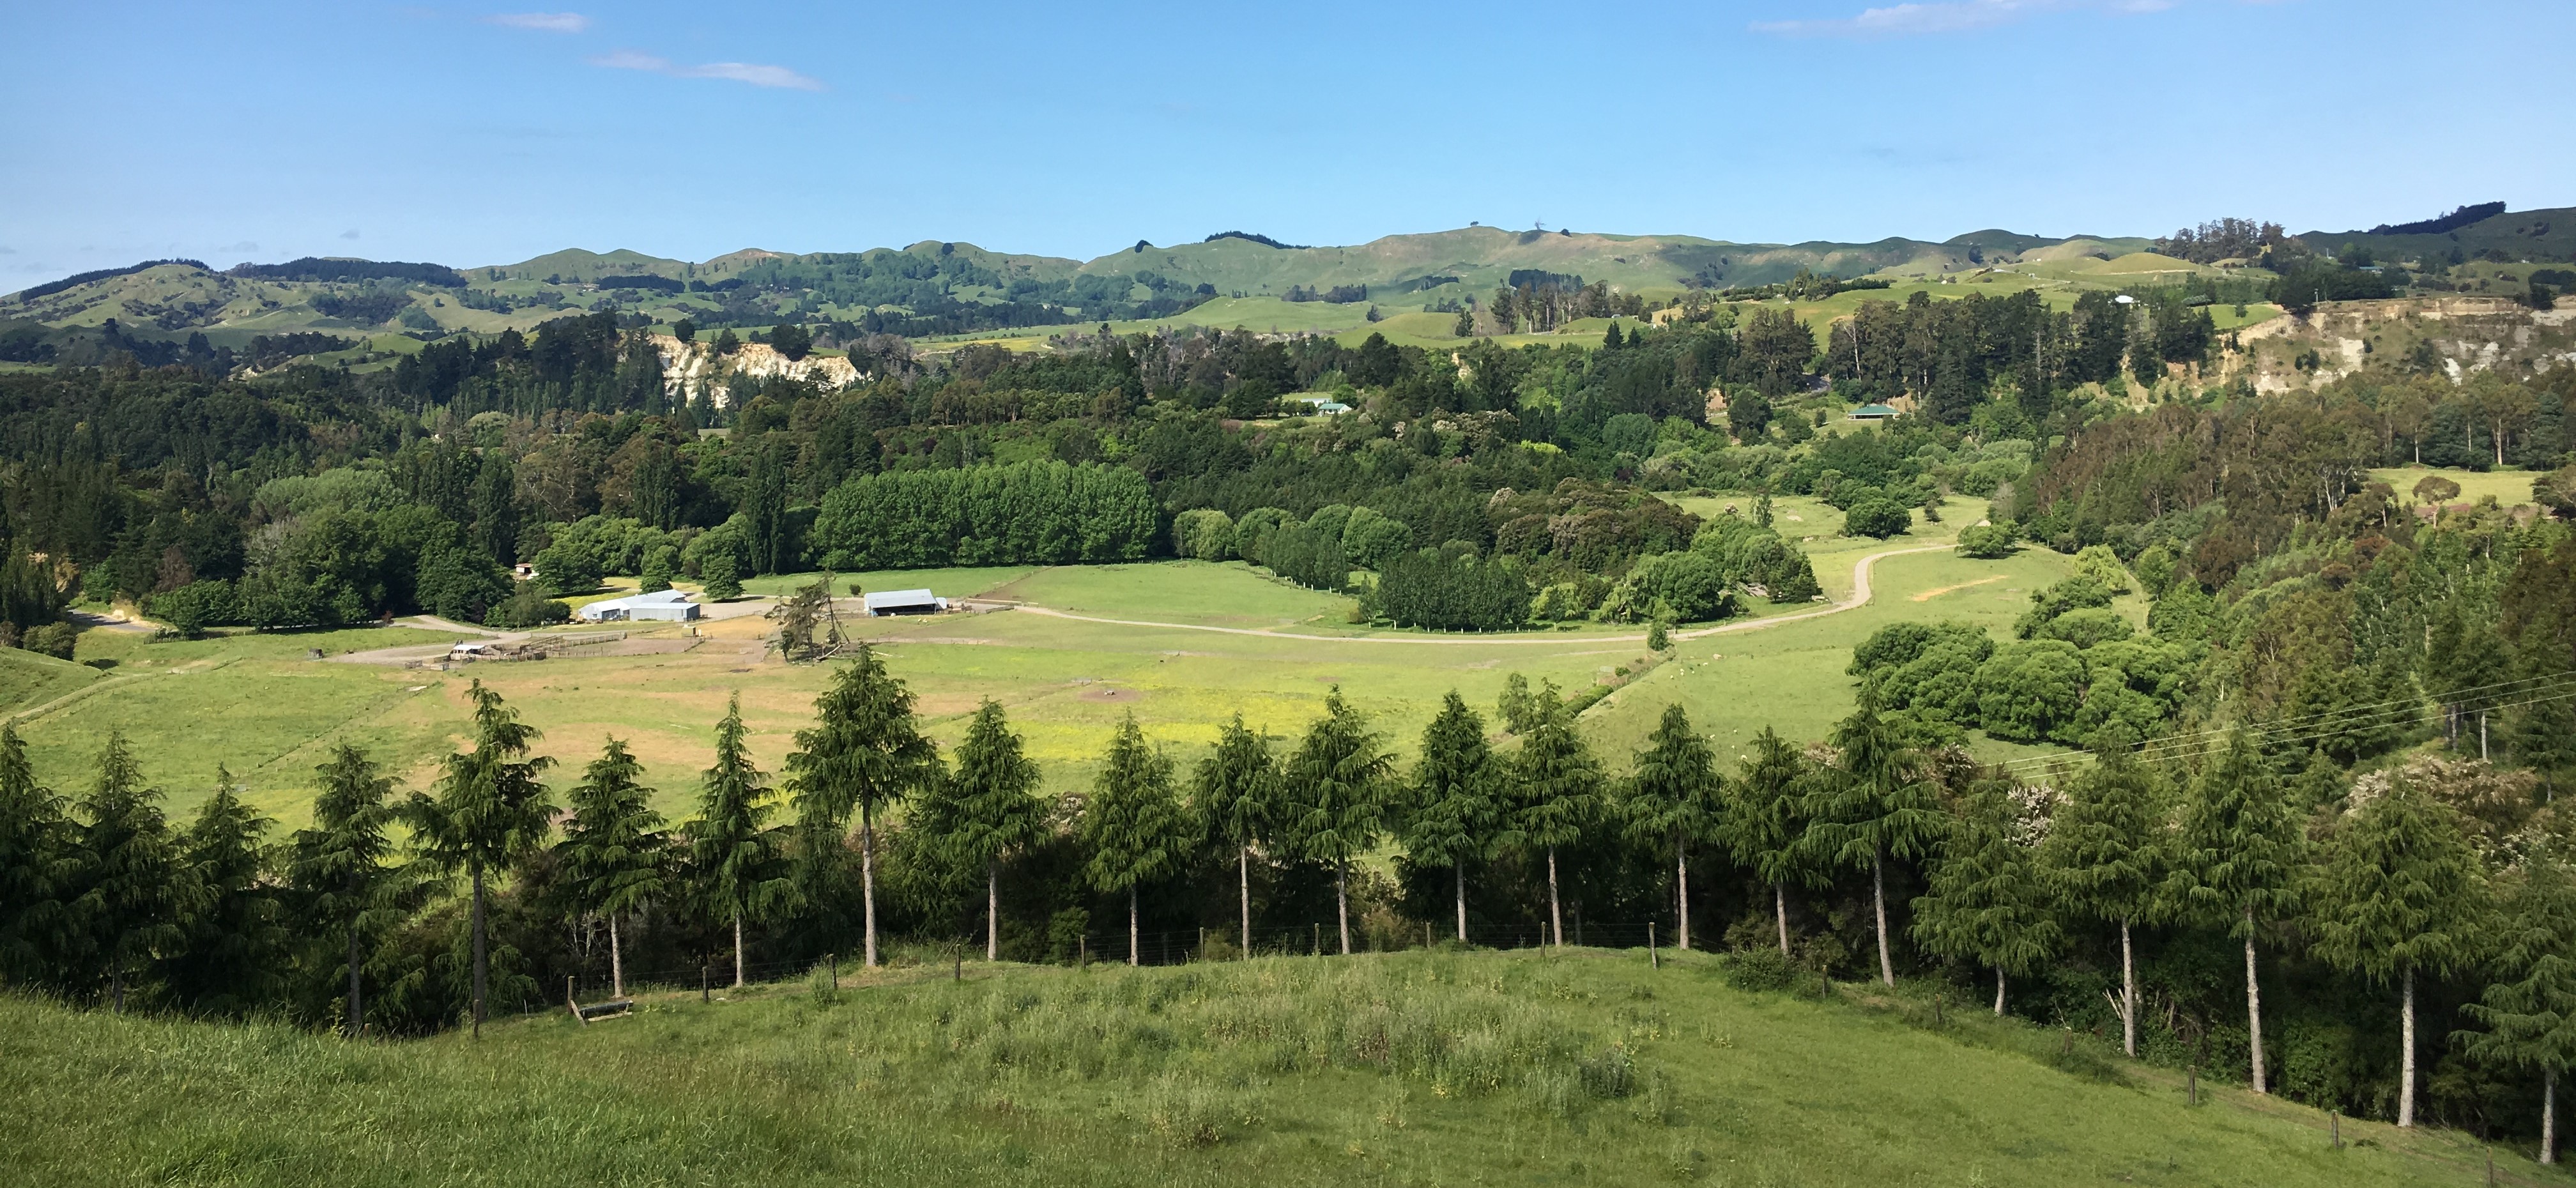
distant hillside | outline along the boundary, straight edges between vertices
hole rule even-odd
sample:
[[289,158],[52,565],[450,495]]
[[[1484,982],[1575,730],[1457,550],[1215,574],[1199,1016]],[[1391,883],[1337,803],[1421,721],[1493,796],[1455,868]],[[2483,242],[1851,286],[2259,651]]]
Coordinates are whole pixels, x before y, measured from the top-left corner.
[[[788,320],[831,328],[842,337],[881,332],[916,337],[1177,318],[1207,301],[1315,302],[1445,318],[1503,286],[1596,284],[1644,297],[1775,284],[1805,273],[1930,280],[2004,267],[2085,287],[2137,283],[2131,274],[2190,268],[2146,253],[2152,241],[2135,237],[2045,237],[1989,228],[1934,242],[1895,237],[1872,242],[1747,243],[1694,237],[1472,226],[1340,246],[1288,246],[1252,231],[1228,231],[1193,244],[1133,246],[1089,261],[997,252],[967,243],[931,241],[859,252],[791,254],[749,248],[697,263],[620,251],[565,250],[518,262],[461,267],[314,258],[214,272],[198,261],[172,260],[82,274],[0,298],[0,362],[48,363],[80,339],[181,343],[201,333],[212,348],[245,351],[294,333],[342,335],[362,362],[458,332],[496,334],[572,313],[615,312],[627,325],[764,328]],[[2354,232],[2311,232],[2304,238],[2325,252],[2364,242],[2381,259],[2576,259],[2576,210],[2493,213],[2469,207],[2441,220]]]
[[2300,237],[2316,250],[2338,254],[2346,244],[2366,248],[2376,258],[2391,260],[2422,259],[2458,263],[2482,259],[2498,263],[2576,261],[2576,208],[2555,208],[2510,212],[2500,202],[2464,207],[2450,216],[2367,230],[2305,232]]

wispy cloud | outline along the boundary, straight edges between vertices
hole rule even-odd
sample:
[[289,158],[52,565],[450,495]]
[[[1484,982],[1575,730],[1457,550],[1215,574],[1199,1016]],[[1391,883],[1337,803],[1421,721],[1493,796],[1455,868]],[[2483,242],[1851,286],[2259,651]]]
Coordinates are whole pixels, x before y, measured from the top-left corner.
[[1791,36],[1890,38],[1970,31],[2012,23],[2045,12],[2073,9],[2089,9],[2120,12],[2157,12],[2173,7],[2177,0],[1934,0],[1868,8],[1850,18],[1757,22],[1751,26],[1756,31]]
[[820,91],[826,89],[820,81],[783,66],[735,62],[720,62],[684,65],[637,51],[623,49],[587,59],[592,65],[604,68],[644,71],[673,77],[728,80],[768,88]]
[[338,237],[343,240],[356,240],[360,238],[360,234],[359,230],[352,228],[341,233]]
[[592,24],[591,17],[578,13],[538,13],[497,14],[482,18],[488,23],[519,29],[566,34],[577,34],[587,31]]

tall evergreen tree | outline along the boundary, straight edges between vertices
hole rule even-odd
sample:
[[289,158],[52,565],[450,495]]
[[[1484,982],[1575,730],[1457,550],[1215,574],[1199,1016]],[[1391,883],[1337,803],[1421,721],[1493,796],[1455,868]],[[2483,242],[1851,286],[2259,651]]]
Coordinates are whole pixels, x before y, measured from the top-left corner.
[[22,984],[45,978],[69,945],[70,920],[65,901],[75,869],[72,826],[64,814],[64,799],[36,780],[22,741],[12,725],[0,724],[0,983]]
[[577,911],[605,918],[610,943],[612,996],[623,999],[621,916],[639,911],[665,893],[671,854],[662,816],[650,806],[653,789],[640,785],[641,766],[623,741],[611,736],[567,796],[571,813],[556,849],[563,883]]
[[366,932],[384,925],[396,872],[386,864],[393,848],[387,831],[398,813],[391,801],[392,783],[363,750],[342,742],[316,770],[318,782],[311,827],[296,832],[290,840],[288,879],[308,928],[333,927],[345,938],[346,991],[341,1015],[348,1038],[358,1038],[365,1024],[363,939]]
[[414,846],[429,865],[452,874],[462,870],[470,883],[471,981],[472,1017],[475,1036],[486,1017],[489,976],[487,881],[491,873],[544,846],[553,809],[541,776],[553,760],[531,754],[540,734],[478,680],[472,682],[474,749],[446,756],[435,796],[414,792],[410,802]]
[[100,754],[96,781],[77,804],[76,899],[69,906],[82,931],[81,949],[107,979],[114,1008],[121,1014],[129,977],[177,947],[185,938],[181,922],[193,899],[183,856],[160,808],[162,790],[147,785],[121,733],[112,731]]
[[187,918],[184,942],[165,967],[176,998],[195,1012],[236,1015],[272,998],[279,985],[278,970],[289,939],[275,885],[268,878],[263,838],[276,824],[244,804],[228,771],[219,766],[215,793],[203,803],[181,841],[195,903]]
[[2165,834],[2167,787],[2157,771],[2136,759],[2125,739],[2115,739],[2097,750],[2095,764],[2072,783],[2053,816],[2042,854],[2047,875],[2063,907],[2076,918],[2118,926],[2121,946],[2122,992],[2117,1006],[2122,1019],[2124,1053],[2136,1056],[2137,993],[2132,928],[2152,910],[2171,840]]
[[493,449],[482,457],[471,491],[469,539],[474,546],[505,568],[516,563],[519,525],[515,467],[506,454]]
[[2418,971],[2442,976],[2467,966],[2475,957],[2478,930],[2483,926],[2480,867],[2455,811],[2402,778],[2337,824],[2314,890],[2314,951],[2339,970],[2358,972],[2379,986],[2396,979],[2401,987],[2401,1078],[2398,1125],[2413,1127],[2416,1088],[2415,984]]
[[1866,865],[1872,872],[1877,945],[1883,983],[1894,986],[1885,890],[1885,866],[1891,858],[1914,860],[1927,857],[1948,821],[1932,791],[1915,770],[1919,758],[1903,747],[1878,710],[1873,693],[1865,687],[1856,711],[1840,723],[1829,740],[1837,755],[1832,767],[1815,773],[1800,810],[1812,821],[1804,838],[1819,860],[1846,867]]
[[1530,728],[1511,766],[1514,801],[1502,842],[1543,854],[1548,875],[1551,933],[1555,946],[1564,946],[1562,893],[1557,860],[1559,848],[1578,843],[1597,821],[1602,810],[1603,774],[1551,684],[1535,695]]
[[1327,694],[1324,717],[1314,722],[1284,766],[1283,779],[1299,850],[1308,857],[1334,866],[1340,950],[1346,956],[1352,951],[1349,928],[1347,873],[1350,861],[1376,844],[1386,827],[1388,782],[1394,765],[1358,713],[1347,704],[1336,684]]
[[935,746],[919,732],[911,690],[888,673],[878,652],[862,643],[815,703],[816,723],[795,735],[796,750],[789,755],[790,785],[800,819],[810,830],[828,822],[843,830],[854,811],[857,816],[864,910],[865,964],[873,968],[879,961],[874,875],[874,819],[901,798],[936,778],[939,762]]
[[2540,1163],[2555,1164],[2555,1102],[2558,1079],[2576,1060],[2576,874],[2557,845],[2546,845],[2527,857],[2505,900],[2494,977],[2484,988],[2482,1001],[2463,1008],[2488,1030],[2462,1033],[2465,1050],[2474,1058],[2499,1066],[2537,1071],[2543,1076]]
[[2266,923],[2284,918],[2296,909],[2296,889],[2307,865],[2305,822],[2247,732],[2241,728],[2231,731],[2224,748],[2188,787],[2173,850],[2172,879],[2186,916],[2225,925],[2243,944],[2249,1018],[2250,1086],[2257,1095],[2268,1091],[2256,946],[2257,934]]
[[731,923],[734,950],[734,987],[747,985],[744,923],[787,905],[793,888],[783,869],[782,838],[767,822],[775,810],[768,785],[749,755],[737,692],[729,699],[727,715],[717,724],[714,764],[703,773],[699,814],[681,827],[688,847],[689,879],[701,910]]
[[923,807],[920,823],[958,863],[983,868],[987,884],[987,960],[999,961],[999,871],[1004,861],[1040,845],[1047,833],[1047,806],[1035,794],[1040,775],[1037,764],[1026,756],[1023,740],[1010,730],[1002,705],[988,698],[980,704],[956,753],[955,770]]
[[1441,709],[1425,730],[1398,835],[1412,861],[1427,867],[1448,867],[1453,874],[1456,938],[1462,944],[1468,941],[1468,919],[1464,886],[1465,867],[1484,856],[1488,842],[1500,824],[1504,805],[1504,775],[1486,740],[1484,722],[1453,689],[1444,699]]
[[1677,947],[1687,951],[1691,946],[1688,869],[1689,846],[1721,840],[1726,807],[1724,784],[1707,741],[1692,730],[1684,709],[1677,703],[1667,706],[1646,750],[1639,754],[1623,805],[1629,836],[1640,842],[1668,845],[1674,862]]
[[1147,743],[1130,712],[1115,735],[1080,820],[1079,839],[1089,855],[1084,874],[1093,888],[1104,893],[1125,892],[1129,909],[1129,964],[1141,964],[1139,888],[1179,872],[1188,862],[1190,825],[1172,784],[1172,760]]
[[1741,759],[1739,776],[1727,784],[1728,808],[1722,823],[1726,844],[1739,862],[1751,867],[1773,889],[1778,946],[1784,958],[1791,952],[1784,891],[1791,882],[1805,884],[1812,880],[1816,868],[1810,848],[1803,843],[1805,822],[1801,811],[1809,772],[1799,752],[1767,725],[1752,741],[1752,754]]
[[1249,861],[1253,846],[1273,840],[1282,816],[1279,769],[1267,737],[1249,730],[1238,711],[1194,772],[1195,809],[1210,830],[1212,838],[1235,850],[1237,856],[1241,946],[1246,956],[1252,952],[1252,919],[1249,888]]
[[1932,952],[1971,960],[1995,970],[1995,1015],[2005,1013],[2007,976],[2028,973],[2054,950],[2060,935],[2027,830],[2006,782],[1981,780],[1968,794],[1940,847],[1940,860],[1929,872],[1927,893],[1914,901],[1914,934]]

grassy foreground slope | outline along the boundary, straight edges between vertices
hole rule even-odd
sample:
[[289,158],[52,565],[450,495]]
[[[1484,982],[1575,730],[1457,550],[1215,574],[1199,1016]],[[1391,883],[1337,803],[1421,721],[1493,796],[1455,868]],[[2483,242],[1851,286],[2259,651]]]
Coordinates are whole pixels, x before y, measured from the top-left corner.
[[[2313,1111],[2219,1089],[2194,1108],[2174,1078],[2120,1070],[2082,1047],[2060,1059],[2058,1036],[1952,1007],[1938,1026],[1919,1002],[1740,993],[1698,955],[1651,970],[1642,953],[1575,950],[1566,955],[1413,953],[1146,969],[975,968],[962,985],[920,967],[826,997],[805,986],[755,988],[732,1002],[649,1001],[635,1019],[582,1027],[559,1012],[419,1043],[353,1045],[282,1028],[145,1021],[0,998],[0,1142],[30,1184],[513,1184],[1375,1184],[1574,1183],[2361,1186],[2476,1182],[2483,1152],[2461,1137],[2345,1121],[2338,1151]],[[2566,1182],[2500,1153],[2513,1182]]]

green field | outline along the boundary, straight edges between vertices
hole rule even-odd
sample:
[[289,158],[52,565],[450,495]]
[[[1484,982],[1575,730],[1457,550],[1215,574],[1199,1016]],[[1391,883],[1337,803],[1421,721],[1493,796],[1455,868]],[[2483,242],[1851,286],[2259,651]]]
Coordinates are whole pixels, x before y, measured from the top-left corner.
[[[1441,696],[1453,688],[1488,711],[1512,672],[1573,692],[1636,681],[1592,710],[1584,722],[1618,770],[1666,701],[1680,701],[1724,748],[1771,724],[1794,738],[1816,738],[1850,707],[1849,649],[1871,630],[1902,618],[1967,617],[2001,630],[2066,563],[2041,549],[2002,562],[1970,561],[1945,551],[1903,552],[1876,562],[1874,601],[1859,610],[1764,625],[1828,607],[1754,603],[1752,617],[1682,630],[1671,662],[1648,655],[1636,626],[1590,623],[1508,635],[1436,634],[1351,625],[1352,598],[1297,588],[1242,563],[1178,562],[1046,568],[1015,567],[837,575],[836,591],[927,586],[940,595],[1016,605],[989,613],[844,621],[852,634],[878,643],[917,693],[931,735],[953,745],[974,707],[987,696],[1005,704],[1054,793],[1085,788],[1110,734],[1127,713],[1187,762],[1234,712],[1283,738],[1302,730],[1337,684],[1406,759]],[[82,787],[108,731],[122,729],[181,814],[211,791],[219,763],[247,788],[250,801],[293,827],[304,820],[312,769],[338,741],[366,746],[415,789],[435,779],[437,759],[458,743],[468,682],[484,679],[546,733],[545,750],[573,768],[613,735],[631,743],[668,813],[686,813],[727,697],[739,689],[758,761],[778,772],[829,673],[823,666],[782,664],[766,644],[771,625],[753,602],[725,609],[753,612],[695,625],[629,628],[649,654],[475,664],[452,671],[309,657],[401,647],[416,659],[457,635],[399,627],[155,642],[145,635],[94,630],[81,636],[79,657],[107,671],[29,656],[0,667],[0,685],[42,777],[65,791]],[[1856,562],[1872,554],[1940,546],[1980,512],[1975,501],[1953,501],[1947,521],[1886,542],[1831,535],[1840,513],[1811,499],[1781,498],[1778,524],[1805,541],[1830,599],[1848,600]],[[777,575],[752,582],[754,592],[788,592],[815,575]],[[1695,511],[1720,512],[1728,497],[1681,500]],[[2025,749],[1980,743],[1981,753],[2018,755]]]
[[2450,502],[2474,504],[2491,495],[2503,507],[2532,504],[2534,472],[2518,470],[2474,471],[2452,468],[2419,467],[2375,468],[2370,473],[2372,480],[2389,484],[2402,501],[2413,502],[2415,485],[2431,475],[2445,478],[2459,485],[2461,494]]
[[[634,1018],[583,1026],[559,1010],[416,1042],[352,1044],[294,1029],[125,1018],[0,997],[0,1136],[22,1181],[64,1188],[138,1184],[382,1185],[515,1184],[1197,1184],[2220,1185],[2279,1188],[2479,1183],[2486,1151],[2463,1135],[2344,1120],[2336,1150],[2317,1111],[2204,1083],[2194,1106],[2178,1074],[2120,1062],[2098,1041],[1995,1018],[1955,1001],[1936,1011],[1922,986],[1896,996],[1843,986],[1824,999],[1731,989],[1704,955],[1573,949],[1560,954],[1416,952],[1132,969],[988,966],[900,968],[818,996],[821,980],[748,988],[701,1006],[695,992],[647,997]],[[2567,1177],[2499,1149],[2496,1166],[2516,1184],[2559,1184]]]

